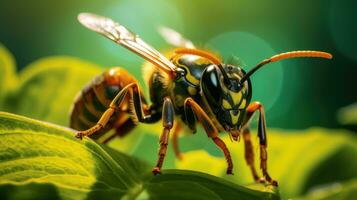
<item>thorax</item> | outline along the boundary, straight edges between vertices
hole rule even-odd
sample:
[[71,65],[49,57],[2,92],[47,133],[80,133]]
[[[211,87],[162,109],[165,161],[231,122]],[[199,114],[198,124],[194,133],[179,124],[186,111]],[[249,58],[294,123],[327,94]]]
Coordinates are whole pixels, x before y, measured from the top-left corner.
[[169,96],[173,102],[175,109],[176,114],[182,114],[185,99],[189,97],[193,98],[197,102],[201,101],[200,94],[200,82],[202,73],[206,67],[212,64],[209,60],[199,56],[189,55],[184,55],[176,54],[170,59],[172,63],[183,71],[184,73],[175,80],[171,80],[162,72],[158,70],[153,70],[151,77],[149,81],[150,93],[151,101],[155,104],[160,105],[162,104],[162,100],[165,96]]

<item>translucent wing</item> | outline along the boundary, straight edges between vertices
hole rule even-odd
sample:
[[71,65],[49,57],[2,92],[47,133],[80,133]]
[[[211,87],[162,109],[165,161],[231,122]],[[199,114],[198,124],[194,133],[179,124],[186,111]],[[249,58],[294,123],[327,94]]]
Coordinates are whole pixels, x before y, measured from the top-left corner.
[[170,28],[163,26],[161,27],[159,27],[158,31],[166,41],[168,43],[174,46],[179,47],[190,48],[194,49],[195,47],[191,41],[183,37],[181,34],[174,30]]
[[151,62],[156,66],[157,66],[167,73],[173,73],[176,67],[165,57],[160,53],[146,43],[137,35],[118,23],[109,18],[104,17],[93,14],[87,13],[81,13],[77,16],[80,23],[89,29],[99,33],[130,50],[147,60]]

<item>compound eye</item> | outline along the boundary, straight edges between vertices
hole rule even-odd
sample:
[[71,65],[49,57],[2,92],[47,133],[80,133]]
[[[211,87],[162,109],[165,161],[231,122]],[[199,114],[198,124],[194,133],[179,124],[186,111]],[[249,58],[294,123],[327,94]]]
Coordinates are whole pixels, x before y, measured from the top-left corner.
[[202,76],[202,81],[201,81],[203,93],[204,93],[208,101],[212,102],[216,105],[219,106],[222,98],[222,90],[221,85],[216,68],[214,65],[212,65],[208,67],[207,68],[203,73]]

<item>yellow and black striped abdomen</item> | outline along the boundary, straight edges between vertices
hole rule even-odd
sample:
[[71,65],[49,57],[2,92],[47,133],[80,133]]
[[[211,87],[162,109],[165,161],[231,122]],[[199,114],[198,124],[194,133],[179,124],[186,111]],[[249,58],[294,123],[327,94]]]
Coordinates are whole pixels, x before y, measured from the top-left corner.
[[[121,89],[127,85],[136,81],[127,71],[119,67],[115,67],[108,70],[97,76],[89,83],[83,89],[77,96],[71,111],[70,123],[70,127],[77,130],[85,130],[95,125],[108,107],[111,102]],[[113,128],[117,128],[130,120],[129,109],[129,96],[127,96],[123,103],[122,103],[103,130],[98,133],[93,135],[96,139],[100,137],[111,129]]]

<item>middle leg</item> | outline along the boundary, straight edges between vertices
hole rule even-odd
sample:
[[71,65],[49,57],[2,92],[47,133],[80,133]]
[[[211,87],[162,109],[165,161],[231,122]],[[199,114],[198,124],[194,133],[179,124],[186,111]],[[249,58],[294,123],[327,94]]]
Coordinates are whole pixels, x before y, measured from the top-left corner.
[[167,147],[169,139],[169,134],[174,124],[174,108],[170,98],[166,97],[164,100],[162,114],[163,128],[164,126],[163,131],[160,137],[160,139],[159,144],[160,144],[158,156],[158,160],[156,166],[152,171],[155,175],[161,173],[161,168],[163,164],[164,159],[166,155]]

